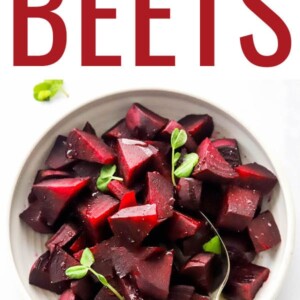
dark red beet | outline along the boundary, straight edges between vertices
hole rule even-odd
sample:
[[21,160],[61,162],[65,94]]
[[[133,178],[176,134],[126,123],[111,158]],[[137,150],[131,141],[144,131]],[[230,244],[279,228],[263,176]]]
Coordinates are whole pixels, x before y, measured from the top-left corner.
[[261,195],[258,191],[245,189],[237,186],[229,186],[224,198],[221,210],[217,223],[218,227],[219,227],[239,232],[244,230],[248,226],[252,220],[254,216],[260,201]]
[[74,162],[74,160],[69,158],[66,156],[67,146],[67,137],[59,135],[56,140],[54,145],[49,154],[48,157],[45,162],[46,166],[47,166],[52,169],[60,169],[64,168],[68,166],[72,163]]
[[129,139],[133,137],[126,125],[126,123],[125,119],[121,119],[121,120],[103,134],[102,137],[105,141],[112,140],[116,140],[120,138],[129,138]]
[[176,202],[177,205],[182,209],[190,211],[198,211],[200,208],[201,199],[202,183],[201,181],[191,178],[180,178],[180,179],[177,186],[178,194],[178,198]]
[[71,289],[66,290],[60,297],[59,300],[78,300],[78,298],[76,298],[76,296]]
[[185,285],[175,285],[177,286],[172,286],[170,289],[170,294],[169,292],[168,300],[191,300],[192,297],[194,293],[195,289],[194,287]]
[[170,217],[173,213],[173,205],[175,200],[173,193],[173,186],[171,182],[167,180],[161,175],[157,172],[147,172],[147,194],[145,203],[150,204],[156,204],[158,220],[161,221]]
[[69,223],[65,223],[67,224],[62,225],[60,229],[46,242],[46,247],[51,251],[49,252],[53,252],[57,245],[61,248],[65,246],[70,242],[76,238],[76,237],[79,233],[79,231],[76,225]]
[[239,266],[234,266],[231,271],[229,279],[225,288],[224,293],[228,299],[233,300],[252,300],[265,281],[266,281],[269,275],[269,270],[266,268],[252,264],[245,265]]
[[63,179],[55,179],[44,181],[40,183],[34,185],[32,190],[36,197],[41,202],[42,214],[43,217],[47,223],[47,225],[52,226],[58,218],[64,209],[76,194],[77,194],[89,183],[89,178],[65,178]]
[[64,171],[56,170],[39,170],[34,181],[35,184],[45,180],[54,179],[65,178],[72,177],[70,173]]
[[233,168],[239,166],[237,165],[241,165],[241,159],[238,144],[236,139],[232,139],[224,138],[223,139],[219,139],[215,140],[211,143],[216,147],[223,157]]
[[156,208],[155,204],[151,205],[147,204],[149,205],[144,205],[126,208],[121,210],[109,218],[109,222],[112,230],[116,236],[120,238],[125,245],[135,245],[140,244],[149,233],[158,223]]
[[239,176],[238,180],[237,180],[240,185],[251,189],[256,189],[260,191],[264,194],[268,194],[275,186],[277,182],[277,179],[275,175],[269,170],[263,166],[256,163],[252,163],[248,164],[239,166],[235,169]]
[[157,141],[146,140],[145,142],[148,144],[153,146],[159,150],[159,154],[160,152],[163,156],[167,156],[170,152],[171,148],[170,141],[167,142]]
[[197,152],[200,158],[199,162],[194,169],[193,176],[194,177],[200,180],[207,180],[215,182],[227,182],[234,179],[238,177],[237,173],[234,170],[213,145],[211,141],[207,137],[200,145],[197,150]]
[[120,278],[119,281],[120,290],[122,294],[126,300],[143,300],[145,299],[141,296],[139,291],[134,282],[128,277],[123,277],[125,278]]
[[82,232],[74,241],[69,247],[69,250],[71,253],[75,253],[83,249],[87,246],[87,238],[86,233]]
[[91,277],[89,276],[87,276],[79,280],[73,281],[71,283],[71,289],[74,294],[81,300],[87,300],[94,299],[94,298],[99,290],[99,286],[95,284]]
[[201,295],[195,293],[192,297],[191,300],[210,300],[210,297],[209,296],[205,296]]
[[207,137],[210,137],[214,129],[213,119],[208,115],[207,114],[201,115],[196,115],[192,114],[186,116],[178,121],[195,140],[198,144]]
[[88,122],[86,122],[86,123],[82,130],[83,131],[96,136],[96,131],[92,125]]
[[[94,299],[95,300],[118,300],[118,299],[110,290],[105,287],[102,287],[101,289]],[[120,291],[119,280],[116,278],[111,278],[110,277],[109,282],[117,291]]]
[[67,152],[67,156],[71,158],[81,159],[81,160],[103,164],[112,164],[116,161],[116,157],[114,153],[103,141],[92,134],[82,131],[78,129],[73,129],[69,134],[67,141],[67,145],[68,149]]
[[133,184],[136,178],[142,176],[152,157],[154,153],[150,147],[145,143],[141,141],[136,140],[124,139],[118,139],[118,150],[119,168],[120,172],[124,179],[126,185],[129,186]]
[[166,224],[166,229],[167,237],[170,241],[174,241],[188,237],[193,236],[201,226],[202,224],[201,222],[185,215],[176,211],[175,210],[171,218],[169,218]]
[[248,228],[249,234],[254,246],[256,253],[261,252],[270,249],[274,247],[281,242],[280,232],[279,231],[273,216],[270,211],[266,211],[257,216],[255,219],[253,219]]
[[143,106],[139,104],[135,103],[130,108],[127,113],[126,118],[126,124],[128,128],[134,137],[142,139],[142,140],[153,139],[158,132],[167,124],[168,120],[156,114]]

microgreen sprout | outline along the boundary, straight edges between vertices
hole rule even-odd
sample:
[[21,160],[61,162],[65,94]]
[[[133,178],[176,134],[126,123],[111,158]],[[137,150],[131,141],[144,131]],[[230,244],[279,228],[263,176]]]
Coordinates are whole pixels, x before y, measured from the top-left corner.
[[67,93],[63,88],[63,80],[44,80],[46,81],[40,83],[35,86],[33,90],[34,94],[34,98],[38,101],[48,101],[52,98],[60,91],[67,97],[70,97]]
[[219,236],[217,235],[213,237],[213,238],[203,245],[203,250],[206,252],[217,254],[221,254],[222,250],[221,242]]
[[105,192],[108,190],[107,187],[108,184],[113,180],[123,181],[123,178],[115,176],[114,175],[117,169],[116,165],[104,165],[101,170],[100,173],[100,174],[97,180],[97,187],[100,191]]

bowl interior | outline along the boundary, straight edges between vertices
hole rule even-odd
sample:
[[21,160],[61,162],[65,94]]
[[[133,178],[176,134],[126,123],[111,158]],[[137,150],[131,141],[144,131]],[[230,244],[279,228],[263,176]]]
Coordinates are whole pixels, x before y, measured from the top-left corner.
[[[45,251],[45,243],[47,236],[36,233],[20,221],[18,216],[27,206],[27,198],[37,170],[41,168],[57,135],[62,134],[67,135],[70,130],[75,127],[81,128],[87,121],[91,122],[96,129],[99,135],[123,117],[131,103],[138,102],[158,113],[172,119],[178,119],[188,114],[195,113],[208,113],[214,118],[216,135],[236,138],[239,142],[243,163],[256,161],[270,169],[276,174],[280,175],[272,162],[255,137],[244,127],[239,122],[223,111],[204,101],[180,94],[162,91],[133,91],[114,95],[96,100],[78,109],[64,118],[46,133],[34,148],[24,164],[15,187],[11,204],[10,219],[10,239],[12,253],[16,268],[27,295],[31,299],[58,299],[56,295],[29,285],[28,280],[29,271],[36,258]],[[290,252],[291,244],[290,233],[291,229],[288,220],[288,214],[289,210],[285,195],[285,189],[278,175],[281,185],[273,193],[271,202],[267,205],[274,215],[282,237],[282,243],[275,249],[259,255],[257,263],[271,269],[270,278],[257,295],[256,300],[275,299],[275,294],[282,280]]]

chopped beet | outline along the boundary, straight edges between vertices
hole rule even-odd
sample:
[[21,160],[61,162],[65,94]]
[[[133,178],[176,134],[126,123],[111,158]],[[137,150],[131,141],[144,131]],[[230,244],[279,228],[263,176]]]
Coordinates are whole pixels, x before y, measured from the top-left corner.
[[252,163],[248,164],[239,166],[235,169],[239,176],[238,180],[237,180],[240,185],[251,189],[256,189],[260,191],[264,194],[268,194],[275,186],[277,182],[277,177],[269,170],[263,166],[256,163]]
[[160,116],[139,104],[135,103],[130,108],[127,113],[126,118],[126,124],[128,128],[134,137],[142,139],[142,140],[153,139],[158,132],[167,124],[168,120]]
[[267,280],[270,271],[264,267],[249,263],[249,264],[238,266],[234,266],[231,270],[230,274],[229,279],[225,288],[224,293],[227,297],[229,299],[248,300],[252,300],[265,281]]
[[206,137],[210,137],[214,129],[214,125],[212,117],[206,114],[202,115],[196,115],[192,114],[186,116],[178,121],[195,140],[198,144],[203,141]]
[[255,219],[253,219],[248,228],[249,234],[254,246],[256,253],[261,252],[270,249],[274,247],[281,242],[281,236],[273,216],[270,211],[266,211],[257,216]]
[[54,179],[65,178],[72,177],[70,173],[64,171],[56,170],[39,170],[34,181],[35,184],[45,180]]
[[116,140],[120,138],[129,138],[129,139],[133,137],[126,125],[126,123],[125,119],[122,119],[119,121],[112,127],[103,134],[102,137],[105,141],[112,140]]
[[129,207],[121,210],[109,218],[109,222],[112,230],[116,236],[120,238],[125,245],[133,245],[140,244],[149,233],[158,223],[156,208],[156,204],[150,205],[149,204],[145,205],[137,206],[133,207]]
[[261,196],[261,195],[258,191],[245,189],[237,186],[230,186],[227,191],[225,195],[220,214],[217,223],[219,227],[239,232],[242,231],[249,225],[253,218],[257,209]]
[[177,286],[172,286],[170,289],[170,294],[169,292],[168,300],[191,300],[192,297],[194,293],[195,289],[193,286],[181,285],[175,285]]
[[128,277],[120,278],[119,280],[119,284],[121,293],[125,298],[127,300],[142,300],[144,299],[141,295],[136,285],[133,281],[132,279],[131,281],[129,275]]
[[198,165],[194,168],[193,177],[194,177],[200,180],[207,180],[215,182],[227,182],[234,179],[238,177],[237,173],[234,170],[226,160],[222,156],[219,152],[213,145],[211,141],[207,137],[200,145],[197,150],[197,152],[200,158]]
[[195,234],[202,224],[201,222],[176,211],[175,210],[171,218],[169,218],[166,224],[166,234],[168,239],[172,241],[174,241],[195,235]]
[[97,285],[95,284],[93,279],[89,276],[87,276],[79,280],[73,281],[71,283],[71,289],[76,296],[81,300],[87,300],[94,299],[94,298],[99,290],[99,285]]
[[177,205],[182,209],[190,211],[198,211],[200,208],[201,198],[202,186],[202,182],[198,180],[191,178],[180,178],[180,179],[177,186],[178,194],[178,198],[176,202]]
[[82,130],[83,131],[96,136],[96,131],[92,125],[88,122],[86,122],[86,123]]
[[74,160],[66,156],[67,146],[67,137],[60,135],[59,135],[56,140],[53,147],[50,152],[45,162],[46,166],[47,166],[52,169],[60,169],[64,168],[68,166],[72,163],[74,162]]
[[[96,300],[118,300],[118,299],[108,288],[104,287],[102,287],[98,294],[97,294],[95,298],[92,299]],[[117,278],[110,278],[109,281],[110,285],[112,286],[118,291],[120,290],[119,281]]]
[[237,165],[241,165],[241,159],[238,144],[236,139],[230,139],[222,138],[224,139],[219,139],[215,140],[211,143],[216,147],[223,157],[233,168],[239,166]]
[[157,172],[147,172],[147,194],[145,203],[150,204],[156,204],[158,220],[161,221],[172,216],[173,212],[173,204],[175,200],[173,193],[173,186],[171,182],[167,180],[161,175]]
[[141,141],[128,139],[118,139],[118,152],[119,166],[119,170],[124,179],[126,185],[128,186],[132,185],[137,177],[142,176],[151,159],[153,155],[152,149],[145,143]]
[[114,153],[102,140],[98,138],[94,135],[77,129],[73,129],[69,134],[67,141],[67,156],[71,158],[81,159],[81,160],[103,164],[112,164],[116,161],[116,157]]
[[71,289],[66,290],[60,297],[59,300],[76,300],[79,298],[76,298],[76,296]]
[[87,246],[87,237],[85,233],[83,231],[74,241],[69,247],[69,251],[72,253],[75,253],[83,249]]
[[57,245],[61,248],[65,246],[70,242],[75,239],[79,232],[79,231],[76,225],[69,223],[67,223],[62,225],[60,229],[46,242],[46,247],[51,251],[49,252],[53,252]]
[[210,297],[209,296],[205,296],[201,295],[195,293],[195,295],[194,293],[191,299],[192,300],[210,300]]
[[170,152],[171,148],[170,141],[166,142],[159,141],[155,141],[147,140],[146,143],[153,146],[159,150],[159,153],[163,155],[164,156],[168,156],[168,155]]
[[58,218],[64,209],[76,194],[77,194],[89,183],[89,178],[65,178],[63,179],[53,179],[49,180],[33,185],[33,192],[37,198],[41,203],[42,215],[45,220],[49,226],[52,226]]

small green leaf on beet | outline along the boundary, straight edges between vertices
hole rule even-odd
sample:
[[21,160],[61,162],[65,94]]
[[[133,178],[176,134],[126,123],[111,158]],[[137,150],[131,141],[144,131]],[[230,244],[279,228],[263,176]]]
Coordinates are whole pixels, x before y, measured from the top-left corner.
[[80,265],[76,266],[75,266],[68,268],[65,272],[66,276],[71,279],[81,279],[85,277],[88,272],[88,267]]
[[221,254],[222,250],[221,242],[219,236],[216,235],[209,241],[203,245],[203,250],[206,252],[217,254]]
[[108,191],[107,185],[108,185],[110,181],[114,179],[115,180],[123,181],[123,178],[114,176],[115,173],[117,169],[116,165],[104,165],[101,170],[100,173],[100,174],[97,180],[97,187],[100,191],[104,192]]
[[174,129],[171,135],[171,145],[174,150],[175,150],[181,147],[186,143],[187,139],[187,134],[184,129],[179,130],[177,127],[176,129]]
[[91,266],[95,261],[94,256],[90,249],[88,248],[86,248],[83,252],[81,257],[80,262],[83,266],[87,267],[91,267]]
[[195,153],[189,153],[184,156],[182,164],[174,171],[175,176],[179,178],[184,178],[189,177],[192,173],[194,168],[197,164],[199,160],[199,156]]

